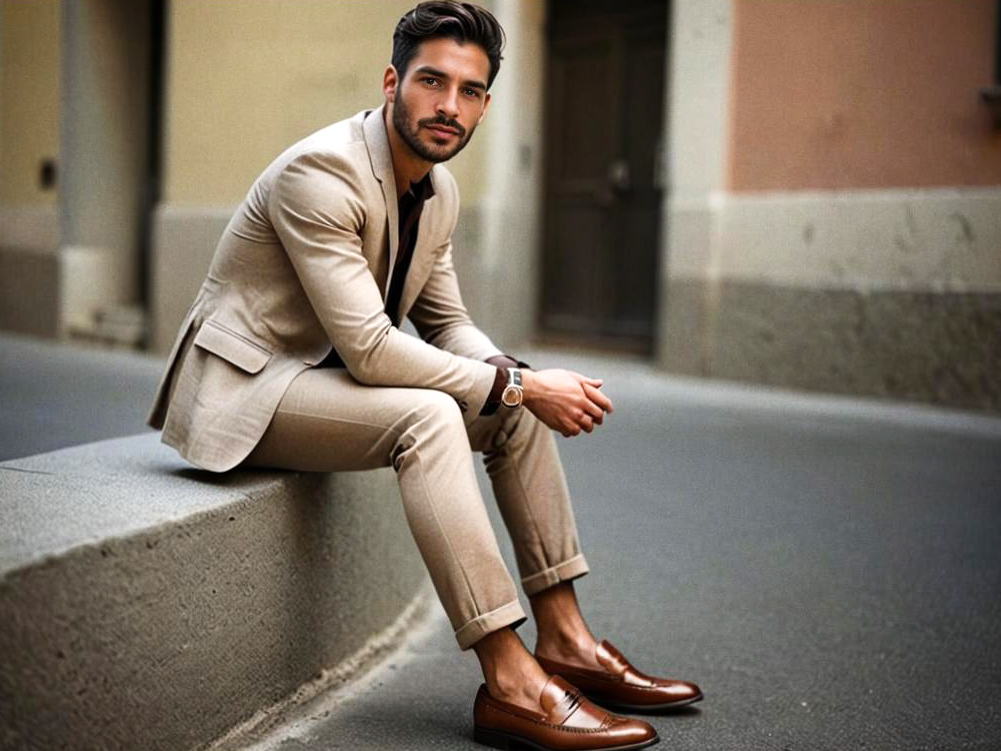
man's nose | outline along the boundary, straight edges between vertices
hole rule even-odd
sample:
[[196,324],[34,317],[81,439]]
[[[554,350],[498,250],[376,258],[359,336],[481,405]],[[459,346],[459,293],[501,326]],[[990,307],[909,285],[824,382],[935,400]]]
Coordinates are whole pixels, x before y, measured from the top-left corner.
[[451,119],[455,119],[459,116],[458,97],[458,92],[457,88],[450,88],[443,91],[442,95],[439,99],[437,107],[438,112]]

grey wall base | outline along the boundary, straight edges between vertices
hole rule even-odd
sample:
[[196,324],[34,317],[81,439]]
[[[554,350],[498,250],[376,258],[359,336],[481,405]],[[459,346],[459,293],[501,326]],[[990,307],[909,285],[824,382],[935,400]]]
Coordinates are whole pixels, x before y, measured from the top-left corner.
[[0,464],[0,749],[193,749],[219,737],[364,647],[371,636],[389,627],[425,588],[426,574],[407,528],[392,471],[325,475],[247,471],[213,475],[190,468],[153,435],[109,441]]
[[727,282],[715,285],[689,280],[673,280],[668,287],[666,316],[662,324],[660,364],[671,372],[827,392],[903,399],[1001,413],[1001,294],[882,292],[789,288],[763,284]]
[[60,257],[56,251],[48,252],[7,247],[0,247],[0,330],[51,338],[59,337],[60,330],[60,298],[61,272]]

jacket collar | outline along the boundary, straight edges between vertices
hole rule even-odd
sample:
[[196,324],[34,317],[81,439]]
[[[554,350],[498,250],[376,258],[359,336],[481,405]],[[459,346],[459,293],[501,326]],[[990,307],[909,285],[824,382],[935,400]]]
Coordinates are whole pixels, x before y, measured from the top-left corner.
[[374,176],[380,181],[385,188],[395,193],[395,180],[392,161],[392,156],[384,120],[385,114],[385,104],[365,113],[362,128]]

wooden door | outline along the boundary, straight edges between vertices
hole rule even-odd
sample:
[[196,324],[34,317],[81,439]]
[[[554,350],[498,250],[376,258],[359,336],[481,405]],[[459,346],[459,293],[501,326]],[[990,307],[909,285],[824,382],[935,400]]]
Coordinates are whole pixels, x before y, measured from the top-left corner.
[[551,0],[549,26],[550,51],[546,122],[546,172],[541,327],[548,337],[649,351],[652,344],[656,299],[661,193],[658,150],[662,133],[667,12],[667,0]]

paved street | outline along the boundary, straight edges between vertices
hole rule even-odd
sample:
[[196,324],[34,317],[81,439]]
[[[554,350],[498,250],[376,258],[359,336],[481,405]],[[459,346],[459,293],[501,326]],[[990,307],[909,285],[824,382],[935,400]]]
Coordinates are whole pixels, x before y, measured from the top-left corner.
[[52,342],[0,332],[0,462],[78,444],[139,433],[146,430],[145,418],[163,367],[162,359],[134,353],[60,346]]
[[[609,638],[642,669],[698,681],[707,699],[690,712],[652,717],[667,749],[998,749],[1001,739],[1001,420],[906,405],[787,393],[664,377],[629,359],[579,358],[548,352],[518,353],[538,367],[563,363],[603,378],[618,410],[594,435],[560,441],[592,574],[578,583],[586,614],[599,637]],[[255,746],[255,750],[477,749],[471,738],[471,705],[479,679],[475,655],[458,651],[437,603],[430,617],[407,644],[362,682],[310,705],[307,712]],[[0,345],[0,449],[3,454],[138,431],[159,364],[143,360],[117,383],[100,377],[99,355],[40,350],[23,341],[1,340]],[[119,409],[117,427],[91,415]],[[534,638],[530,622],[520,632],[531,646]]]

